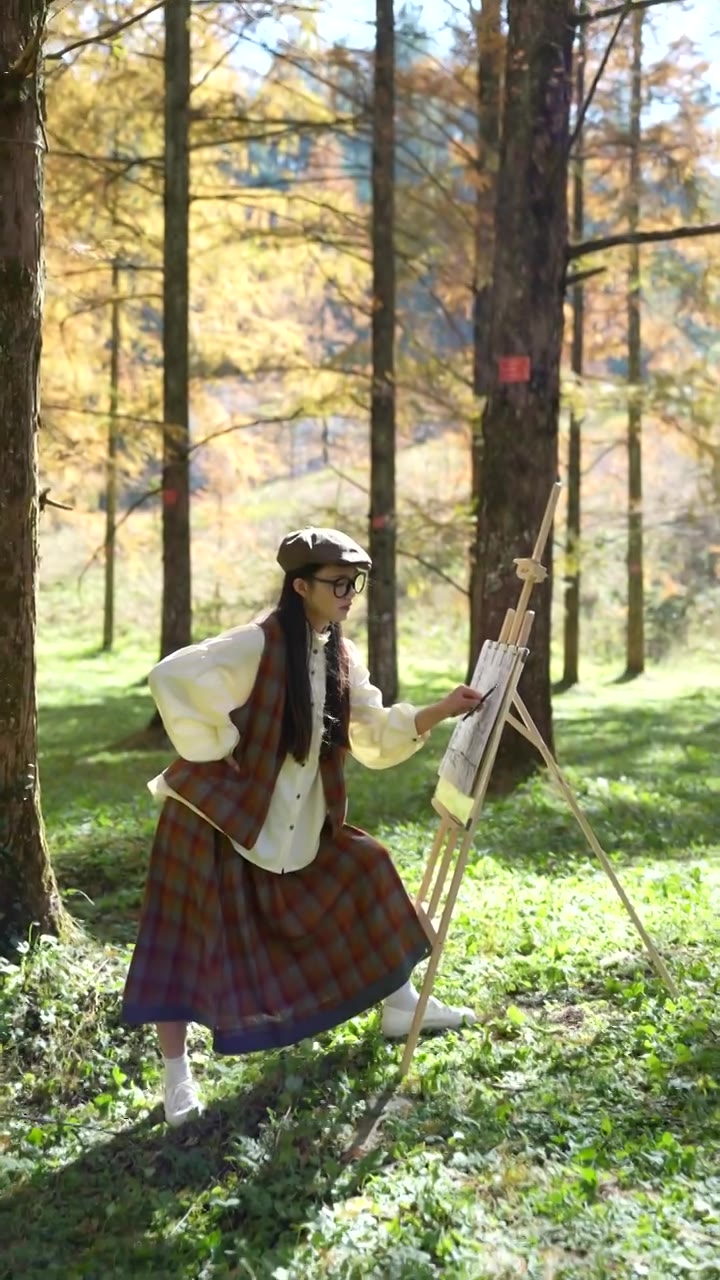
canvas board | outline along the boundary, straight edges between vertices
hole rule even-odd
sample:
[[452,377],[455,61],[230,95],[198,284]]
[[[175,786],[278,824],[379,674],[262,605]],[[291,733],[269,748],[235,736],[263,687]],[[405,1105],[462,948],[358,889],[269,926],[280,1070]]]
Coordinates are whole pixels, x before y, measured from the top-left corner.
[[460,822],[466,822],[472,809],[476,781],[482,762],[488,750],[495,751],[504,720],[511,703],[528,650],[490,640],[484,643],[470,683],[473,688],[489,697],[471,717],[458,719],[440,767],[435,800]]

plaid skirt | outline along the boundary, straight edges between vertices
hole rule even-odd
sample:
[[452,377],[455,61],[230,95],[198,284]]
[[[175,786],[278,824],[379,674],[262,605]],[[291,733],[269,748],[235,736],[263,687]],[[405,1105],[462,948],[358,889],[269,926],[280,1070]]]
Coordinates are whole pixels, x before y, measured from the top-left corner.
[[236,1054],[288,1045],[328,1029],[365,1010],[403,985],[418,962],[430,955],[430,944],[387,850],[367,834],[346,824],[335,839],[324,828],[316,860],[303,870],[282,874],[266,871],[239,855],[228,839],[180,801],[166,799],[154,840],[137,941],[124,991],[123,1020],[130,1024],[191,1020],[211,1028],[216,1053]]

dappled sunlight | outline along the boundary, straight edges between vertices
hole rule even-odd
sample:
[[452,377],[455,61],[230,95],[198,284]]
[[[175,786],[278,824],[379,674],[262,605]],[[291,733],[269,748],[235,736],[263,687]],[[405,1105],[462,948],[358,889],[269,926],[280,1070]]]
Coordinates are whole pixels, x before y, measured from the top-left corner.
[[[668,1280],[720,1278],[720,672],[719,215],[715,0],[587,5],[580,0],[278,1],[271,3],[0,0],[0,518],[5,577],[0,596],[0,828],[0,1280]],[[365,1010],[427,952],[436,1003],[418,1043],[393,1039],[418,997],[409,983]],[[432,802],[454,722],[462,714],[447,795],[483,795],[478,824],[438,816]],[[354,666],[328,622],[341,617],[389,702],[410,702],[386,715]],[[162,829],[147,784],[174,760],[166,728],[197,766],[177,765]],[[516,713],[544,736],[490,738],[511,667]],[[283,1042],[359,1007],[361,1014],[289,1047],[222,1056],[212,1046]],[[460,858],[445,917],[431,886],[430,849],[438,867]],[[348,699],[353,743],[375,768],[347,758],[348,830],[341,828]],[[199,646],[275,607],[267,627]],[[545,738],[573,794],[537,758]],[[461,688],[487,640],[475,691]],[[490,740],[490,784],[476,768]]]
[[[157,809],[144,788],[166,757],[116,748],[148,716],[148,694],[135,683],[143,657],[84,660],[62,700],[60,669],[72,669],[72,647],[63,646],[45,670],[52,695],[41,714],[42,780],[50,841],[61,886],[80,933],[66,943],[49,941],[11,973],[0,1012],[13,1108],[0,1164],[8,1189],[0,1215],[5,1264],[16,1274],[70,1275],[80,1249],[86,1274],[111,1275],[119,1257],[132,1275],[192,1275],[222,1250],[229,1274],[248,1259],[259,1277],[352,1274],[358,1259],[398,1276],[418,1245],[438,1263],[455,1254],[470,1274],[489,1274],[498,1261],[513,1275],[539,1235],[563,1231],[563,1258],[620,1260],[620,1239],[645,1247],[647,1206],[670,1194],[675,1212],[692,1220],[698,1195],[712,1205],[710,1142],[717,1129],[716,923],[720,891],[714,764],[720,744],[720,691],[702,671],[653,686],[596,684],[556,699],[558,753],[572,785],[679,985],[680,997],[670,1001],[659,986],[627,917],[560,798],[542,771],[509,796],[491,797],[480,822],[436,986],[441,999],[473,1004],[480,1022],[467,1032],[422,1040],[406,1082],[397,1080],[400,1047],[383,1042],[374,1011],[294,1048],[234,1060],[209,1057],[207,1032],[194,1029],[190,1049],[209,1104],[205,1115],[185,1131],[167,1133],[158,1104],[159,1068],[151,1032],[119,1023],[119,1000],[134,934]],[[429,803],[450,726],[444,725],[410,762],[381,774],[350,765],[350,817],[388,843],[410,888],[417,885],[437,821]],[[426,681],[419,649],[406,673],[403,695],[429,702],[457,673],[430,654]],[[664,1248],[661,1226],[652,1247]]]

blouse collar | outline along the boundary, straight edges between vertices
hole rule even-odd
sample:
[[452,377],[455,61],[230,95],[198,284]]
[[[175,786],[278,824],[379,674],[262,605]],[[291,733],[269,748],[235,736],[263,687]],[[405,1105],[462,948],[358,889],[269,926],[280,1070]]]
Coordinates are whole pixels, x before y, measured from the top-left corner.
[[319,643],[323,648],[329,641],[331,632],[329,627],[319,633],[308,625],[308,637],[309,647],[312,648],[315,643]]

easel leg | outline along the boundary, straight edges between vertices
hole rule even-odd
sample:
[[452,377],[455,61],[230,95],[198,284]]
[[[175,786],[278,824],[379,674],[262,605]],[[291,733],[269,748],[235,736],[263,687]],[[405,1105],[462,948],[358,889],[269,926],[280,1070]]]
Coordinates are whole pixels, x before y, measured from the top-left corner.
[[466,831],[461,846],[439,924],[436,938],[404,1051],[400,1069],[401,1078],[407,1074],[420,1034],[425,1013],[434,983],[455,904],[462,881],[473,836],[473,831]]
[[431,851],[429,855],[421,885],[414,899],[415,907],[421,906],[425,899],[431,884],[434,871],[449,825],[446,819],[442,819],[437,828]]
[[[429,890],[433,872],[439,857],[443,839],[447,840],[428,908],[428,915],[432,919],[439,905],[460,830],[463,834],[455,866],[434,941],[432,952],[406,1044],[400,1068],[401,1077],[407,1073],[418,1041],[427,1005],[431,994],[455,904],[482,809],[500,737],[500,726],[494,733],[475,782],[475,794],[471,819],[465,827],[444,822],[434,841],[421,889],[415,901],[416,909]],[[518,652],[509,687],[514,693],[523,665],[522,657]],[[510,627],[515,619],[514,611],[509,610],[504,627]]]
[[451,862],[453,853],[457,842],[458,828],[454,828],[448,832],[446,845],[438,874],[432,892],[428,907],[428,914],[432,920],[437,911]]
[[516,692],[514,702],[521,718],[522,724],[509,715],[508,721],[534,744],[564,796],[590,847],[596,855],[640,936],[646,948],[657,975],[672,995],[676,996],[678,992],[676,985],[637,913],[578,803],[570,787],[530,715],[522,699]]

